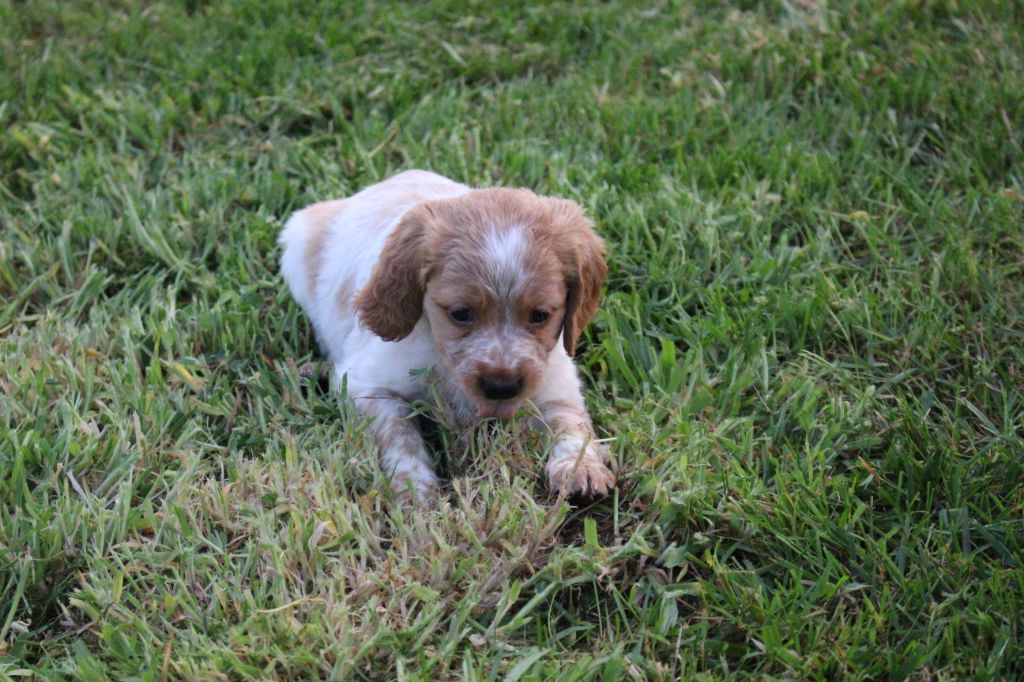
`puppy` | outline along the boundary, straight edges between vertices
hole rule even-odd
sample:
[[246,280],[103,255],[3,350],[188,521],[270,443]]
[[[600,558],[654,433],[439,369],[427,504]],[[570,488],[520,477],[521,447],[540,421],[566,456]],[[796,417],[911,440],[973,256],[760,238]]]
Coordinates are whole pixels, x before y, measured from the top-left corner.
[[571,357],[582,329],[595,314],[606,270],[603,243],[578,205],[570,201],[541,197],[526,189],[473,189],[430,172],[406,171],[344,199],[314,204],[290,216],[280,236],[282,273],[297,301],[309,316],[321,345],[333,368],[333,385],[347,384],[347,394],[361,413],[370,418],[384,470],[391,476],[393,490],[424,496],[435,490],[439,482],[408,404],[428,396],[424,369],[432,367],[444,399],[463,420],[510,417],[528,400],[537,407],[536,427],[549,429],[556,437],[546,467],[550,488],[566,493],[606,494],[616,481],[606,465],[605,447],[596,440]]

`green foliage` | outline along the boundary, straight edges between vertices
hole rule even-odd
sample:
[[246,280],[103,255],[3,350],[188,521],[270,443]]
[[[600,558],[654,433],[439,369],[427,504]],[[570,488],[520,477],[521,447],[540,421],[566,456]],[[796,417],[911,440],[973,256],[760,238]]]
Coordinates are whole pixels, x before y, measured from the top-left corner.
[[[0,675],[88,679],[234,678],[569,679],[1012,679],[1024,676],[1024,305],[1024,14],[1015,2],[849,1],[586,3],[376,2],[0,2]],[[393,504],[362,426],[345,405],[296,370],[316,355],[309,327],[277,276],[275,235],[289,211],[418,166],[476,185],[521,185],[581,202],[610,244],[607,298],[579,354],[595,421],[612,445],[620,486],[609,499],[574,507],[550,496],[539,474],[545,444],[512,423],[459,435],[439,426],[433,440],[452,480],[437,511],[409,511]]]

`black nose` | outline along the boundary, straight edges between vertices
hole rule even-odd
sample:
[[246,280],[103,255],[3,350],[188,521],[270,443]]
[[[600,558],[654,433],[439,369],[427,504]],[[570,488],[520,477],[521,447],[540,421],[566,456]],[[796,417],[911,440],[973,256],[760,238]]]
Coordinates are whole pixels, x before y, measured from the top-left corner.
[[485,398],[492,400],[507,400],[516,397],[522,390],[523,382],[521,378],[481,378],[479,381],[479,386]]

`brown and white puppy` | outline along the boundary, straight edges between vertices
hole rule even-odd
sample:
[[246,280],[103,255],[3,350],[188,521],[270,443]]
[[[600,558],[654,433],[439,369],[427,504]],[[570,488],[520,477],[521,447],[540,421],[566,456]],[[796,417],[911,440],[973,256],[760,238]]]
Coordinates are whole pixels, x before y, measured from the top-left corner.
[[283,246],[282,272],[294,296],[309,316],[332,367],[335,386],[345,381],[349,397],[370,422],[394,489],[424,495],[439,484],[408,403],[428,396],[425,373],[413,371],[432,367],[440,378],[442,396],[465,419],[510,418],[526,401],[532,401],[541,414],[537,422],[556,436],[546,469],[551,488],[567,493],[606,494],[616,481],[607,466],[605,448],[595,438],[571,357],[581,331],[595,314],[606,270],[603,244],[578,205],[570,201],[541,197],[526,189],[472,189],[428,171],[406,171],[345,199],[315,204],[292,215],[278,239]]

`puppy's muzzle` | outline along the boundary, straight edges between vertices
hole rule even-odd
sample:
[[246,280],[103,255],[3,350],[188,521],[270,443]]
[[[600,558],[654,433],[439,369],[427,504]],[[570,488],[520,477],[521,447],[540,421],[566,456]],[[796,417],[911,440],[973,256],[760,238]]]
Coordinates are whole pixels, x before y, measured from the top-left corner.
[[523,386],[523,381],[522,377],[481,377],[478,382],[479,387],[482,394],[487,400],[509,400],[515,398],[522,392]]

